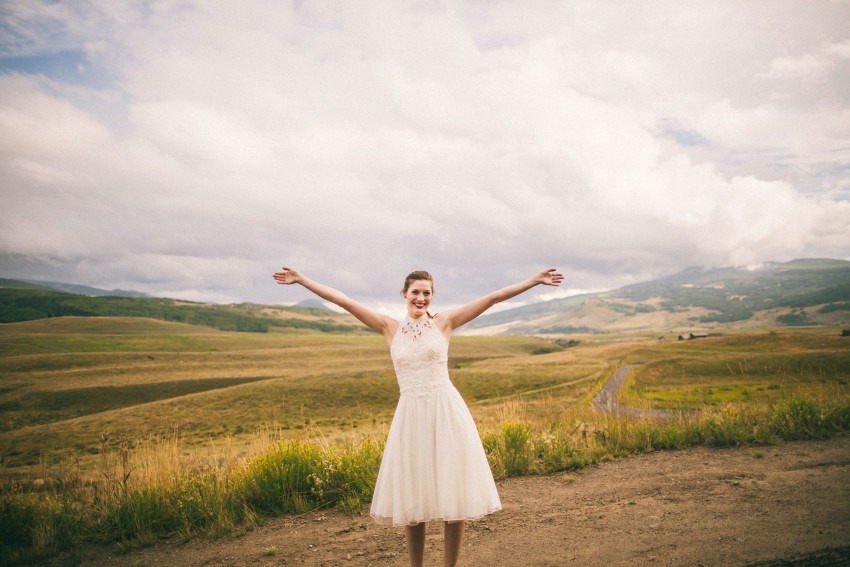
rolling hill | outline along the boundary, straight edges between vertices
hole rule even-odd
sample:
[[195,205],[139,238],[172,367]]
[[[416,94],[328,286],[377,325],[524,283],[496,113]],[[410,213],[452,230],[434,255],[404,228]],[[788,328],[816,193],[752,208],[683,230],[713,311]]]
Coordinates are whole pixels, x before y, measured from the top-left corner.
[[[697,330],[724,328],[824,325],[841,326],[850,325],[850,262],[830,259],[802,259],[783,263],[768,263],[753,267],[690,268],[676,274],[610,291],[542,302],[483,316],[462,328],[460,334],[479,335],[510,334],[514,335]],[[224,305],[207,304],[160,298],[118,296],[104,290],[66,284],[0,279],[0,324],[60,316],[106,316],[141,317],[203,325],[223,330],[266,332],[272,327],[308,328],[330,332],[360,332],[368,330],[351,316],[319,307],[320,303],[307,303],[303,306],[275,306],[247,303]]]
[[88,286],[58,282],[52,282],[36,280],[20,280],[0,278],[0,287],[15,288],[44,289],[64,292],[81,295],[96,296],[135,297],[151,297],[145,293],[129,290],[125,290],[117,289],[109,290]]
[[360,332],[368,330],[352,316],[322,308],[293,306],[273,306],[249,303],[222,305],[193,302],[162,298],[110,295],[103,290],[98,294],[90,294],[87,287],[62,284],[65,288],[86,290],[83,294],[60,291],[38,283],[0,278],[0,323],[12,323],[65,316],[86,317],[136,317],[206,326],[225,331],[266,332],[273,327],[319,330],[325,332]]
[[538,303],[483,316],[466,326],[465,334],[570,334],[575,333],[657,331],[777,326],[832,325],[850,325],[850,262],[830,259],[801,259],[783,263],[769,263],[747,268],[730,267],[710,269],[690,268],[673,275],[600,293],[582,295]]

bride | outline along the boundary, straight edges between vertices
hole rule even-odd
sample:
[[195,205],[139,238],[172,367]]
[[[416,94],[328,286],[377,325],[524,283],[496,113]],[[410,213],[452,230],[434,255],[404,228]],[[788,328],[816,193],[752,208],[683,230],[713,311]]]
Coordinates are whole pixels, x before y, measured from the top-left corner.
[[538,285],[558,286],[564,277],[554,269],[544,270],[526,280],[491,293],[462,306],[433,315],[428,311],[435,292],[433,279],[427,271],[415,271],[408,275],[401,292],[408,312],[400,321],[367,308],[334,288],[318,283],[292,268],[284,267],[272,277],[281,285],[299,284],[323,299],[337,305],[383,336],[388,344],[400,390],[400,396],[390,428],[377,478],[370,514],[376,521],[405,527],[410,564],[415,567],[423,566],[426,521],[439,520],[444,522],[444,566],[454,566],[458,558],[466,520],[476,519],[501,509],[501,504],[478,432],[468,408],[450,380],[447,365],[449,340],[453,330],[471,321],[496,304],[516,296]]

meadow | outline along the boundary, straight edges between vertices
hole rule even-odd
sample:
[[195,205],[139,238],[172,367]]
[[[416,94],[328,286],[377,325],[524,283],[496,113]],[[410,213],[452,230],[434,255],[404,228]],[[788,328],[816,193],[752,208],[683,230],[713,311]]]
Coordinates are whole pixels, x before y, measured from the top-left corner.
[[[124,549],[151,543],[164,536],[192,537],[252,530],[267,514],[299,512],[333,504],[356,514],[369,499],[382,447],[398,394],[386,345],[375,333],[330,333],[307,329],[273,328],[267,333],[228,332],[189,324],[135,318],[63,317],[0,325],[0,517],[0,563],[24,562],[84,543],[113,543]],[[780,438],[820,438],[850,428],[850,405],[846,393],[850,370],[848,342],[835,327],[734,331],[689,342],[655,334],[586,335],[560,341],[530,337],[454,337],[450,352],[451,375],[476,419],[496,477],[565,470],[639,451],[709,444],[771,443]],[[635,368],[619,398],[625,404],[701,411],[668,422],[636,421],[593,413],[588,402],[613,371],[624,364]]]
[[621,401],[628,404],[640,404],[655,408],[709,410],[720,408],[729,403],[771,404],[791,396],[804,396],[814,398],[841,398],[845,396],[850,378],[850,342],[834,329],[725,331],[722,336],[679,342],[661,347],[647,346],[635,349],[628,358],[637,365],[627,389],[621,394]]
[[[275,437],[290,438],[320,435],[333,438],[386,430],[399,394],[384,339],[376,334],[338,334],[275,329],[265,334],[224,332],[201,327],[150,320],[99,318],[61,318],[3,325],[0,329],[1,382],[0,398],[0,436],[6,474],[27,474],[46,463],[71,455],[85,470],[97,464],[102,436],[120,437],[136,443],[151,436],[178,436],[181,447],[198,452],[224,438],[234,445],[252,439],[259,429],[273,430]],[[548,364],[526,364],[527,370],[519,374],[513,366],[500,366],[499,361],[524,357],[547,343],[533,338],[457,338],[449,358],[458,384],[463,386],[468,401],[488,400],[521,391],[561,384],[564,374],[553,374]],[[570,377],[582,368],[569,368]]]

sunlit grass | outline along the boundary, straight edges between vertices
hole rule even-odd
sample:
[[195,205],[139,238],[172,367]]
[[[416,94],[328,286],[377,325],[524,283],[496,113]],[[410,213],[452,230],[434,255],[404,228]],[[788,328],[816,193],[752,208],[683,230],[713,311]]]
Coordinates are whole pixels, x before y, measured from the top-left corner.
[[748,334],[730,333],[704,339],[677,342],[639,348],[629,355],[626,362],[637,364],[620,398],[623,403],[634,405],[648,405],[652,407],[696,409],[718,407],[731,402],[751,403],[771,403],[791,395],[832,396],[840,394],[850,381],[850,350],[846,340],[834,329],[810,329],[790,331],[752,331]]
[[[0,326],[0,413],[0,449],[10,470],[28,475],[43,462],[52,462],[71,452],[88,470],[94,470],[102,433],[134,440],[179,430],[181,443],[187,450],[207,452],[210,439],[227,438],[247,442],[254,430],[264,427],[278,431],[281,438],[297,438],[316,426],[330,436],[385,430],[397,400],[398,390],[384,339],[373,333],[349,335],[314,332],[226,333],[187,325],[146,320],[120,319],[61,318]],[[509,372],[489,380],[485,374],[494,367],[476,368],[476,363],[530,357],[531,352],[548,343],[529,337],[457,337],[451,345],[450,365],[458,375],[463,394],[472,402],[558,384],[562,377],[535,366],[525,373],[512,366]]]

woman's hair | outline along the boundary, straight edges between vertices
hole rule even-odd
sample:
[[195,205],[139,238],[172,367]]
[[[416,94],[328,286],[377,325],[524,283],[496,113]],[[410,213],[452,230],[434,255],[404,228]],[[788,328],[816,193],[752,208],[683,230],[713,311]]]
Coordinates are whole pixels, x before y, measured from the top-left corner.
[[404,284],[403,291],[406,292],[414,281],[421,280],[425,280],[431,282],[432,293],[434,290],[434,286],[433,277],[426,271],[420,271],[412,271],[405,279]]
[[[427,271],[420,270],[411,272],[405,279],[402,293],[406,292],[414,281],[424,280],[425,281],[430,281],[432,293],[434,292],[434,285],[433,278]],[[433,318],[433,316],[430,312],[426,311],[428,318]]]

